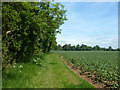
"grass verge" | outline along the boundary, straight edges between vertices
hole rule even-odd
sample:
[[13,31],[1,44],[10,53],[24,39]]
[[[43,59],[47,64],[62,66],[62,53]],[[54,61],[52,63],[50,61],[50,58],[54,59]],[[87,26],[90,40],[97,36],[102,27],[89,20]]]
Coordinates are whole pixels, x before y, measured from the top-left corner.
[[3,88],[93,88],[95,87],[91,85],[87,82],[82,79],[69,69],[61,60],[61,56],[58,54],[53,54],[53,53],[45,56],[44,60],[42,62],[42,66],[40,66],[36,64],[31,62],[27,63],[19,63],[15,65],[15,67],[10,68],[12,69],[4,70],[3,73],[3,81],[2,79]]

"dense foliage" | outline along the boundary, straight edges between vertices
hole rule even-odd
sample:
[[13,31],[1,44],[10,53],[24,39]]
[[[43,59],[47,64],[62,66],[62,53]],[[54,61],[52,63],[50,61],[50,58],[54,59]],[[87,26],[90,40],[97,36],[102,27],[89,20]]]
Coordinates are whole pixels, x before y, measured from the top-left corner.
[[58,44],[54,49],[54,50],[58,50],[61,51],[59,50],[66,51],[120,51],[120,48],[116,49],[114,49],[110,46],[107,48],[102,48],[98,45],[97,45],[93,47],[82,44],[81,47],[79,44],[75,46],[74,44],[73,46],[70,44],[66,44],[62,46],[63,45]]
[[56,34],[61,32],[61,29],[58,28],[63,24],[66,19],[67,21],[65,13],[66,11],[65,9],[64,11],[64,6],[59,3],[55,3],[55,4],[48,2],[3,2],[2,5],[2,63],[3,65],[1,66],[5,67],[9,64],[11,64],[15,61],[16,62],[22,61],[29,60],[34,53],[43,52],[49,52],[56,44]]
[[95,51],[87,52],[89,51],[82,52],[78,51],[74,52],[76,51],[72,52],[74,51],[60,51],[56,53],[60,53],[63,57],[65,61],[66,59],[68,63],[71,63],[77,66],[78,68],[79,66],[81,71],[83,71],[80,73],[91,72],[91,76],[95,71],[97,75],[97,80],[102,82],[103,83],[107,82],[106,81],[112,85],[114,85],[114,87],[118,87],[119,76],[118,65],[118,54],[117,50],[115,53],[115,51],[107,52],[100,51],[100,52]]

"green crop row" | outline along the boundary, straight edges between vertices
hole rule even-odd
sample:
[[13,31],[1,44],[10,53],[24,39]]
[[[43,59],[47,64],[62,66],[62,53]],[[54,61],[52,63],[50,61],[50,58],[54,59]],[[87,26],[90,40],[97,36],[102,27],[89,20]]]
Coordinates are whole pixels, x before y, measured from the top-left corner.
[[107,81],[108,81],[116,83],[114,85],[116,88],[118,85],[118,72],[119,74],[118,69],[118,52],[116,51],[106,51],[108,52],[102,51],[60,51],[56,53],[60,53],[63,57],[65,59],[69,62],[70,62],[79,67],[82,67],[82,72],[85,73],[83,72],[88,72],[88,71],[92,73],[94,73],[96,70],[97,74],[98,80],[102,80],[102,82]]

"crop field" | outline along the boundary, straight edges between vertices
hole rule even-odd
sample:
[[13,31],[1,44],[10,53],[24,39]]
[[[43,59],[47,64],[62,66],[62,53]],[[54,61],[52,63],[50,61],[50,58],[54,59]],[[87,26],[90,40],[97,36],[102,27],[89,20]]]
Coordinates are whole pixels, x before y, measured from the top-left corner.
[[71,63],[78,67],[79,67],[80,71],[81,69],[81,74],[86,72],[90,72],[90,75],[94,75],[92,74],[96,73],[97,81],[99,81],[105,84],[106,82],[108,83],[112,83],[110,84],[114,87],[118,87],[118,52],[116,51],[59,51],[56,53],[60,53],[64,60],[67,60],[68,63]]

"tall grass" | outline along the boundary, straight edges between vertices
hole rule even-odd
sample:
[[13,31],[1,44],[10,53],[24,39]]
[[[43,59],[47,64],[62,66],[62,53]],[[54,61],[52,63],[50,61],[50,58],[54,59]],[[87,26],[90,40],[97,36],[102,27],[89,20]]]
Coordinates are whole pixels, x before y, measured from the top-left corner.
[[33,58],[32,56],[31,61],[27,62],[20,62],[16,64],[12,65],[9,64],[2,72],[2,87],[4,88],[8,87],[6,88],[12,88],[10,87],[15,88],[21,88],[25,87],[23,88],[28,88],[28,86],[30,87],[34,87],[32,86],[27,85],[31,82],[32,82],[31,79],[32,78],[36,76],[38,71],[40,71],[41,68],[39,67],[42,67],[42,59],[43,61],[46,54],[35,54],[37,55],[33,55]]

